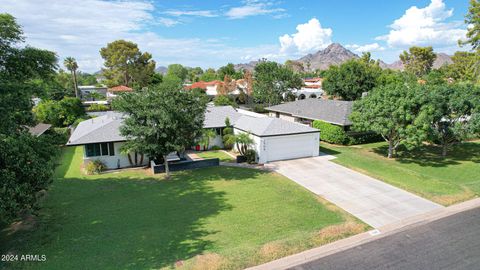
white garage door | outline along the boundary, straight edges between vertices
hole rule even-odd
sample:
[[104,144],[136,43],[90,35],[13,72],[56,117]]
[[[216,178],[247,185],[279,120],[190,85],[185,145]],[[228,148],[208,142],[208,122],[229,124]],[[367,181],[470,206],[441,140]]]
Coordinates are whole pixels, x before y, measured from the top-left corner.
[[311,133],[307,134],[295,135],[272,137],[267,137],[265,141],[266,150],[267,158],[267,162],[271,161],[282,160],[314,156],[318,155],[319,148],[318,133]]

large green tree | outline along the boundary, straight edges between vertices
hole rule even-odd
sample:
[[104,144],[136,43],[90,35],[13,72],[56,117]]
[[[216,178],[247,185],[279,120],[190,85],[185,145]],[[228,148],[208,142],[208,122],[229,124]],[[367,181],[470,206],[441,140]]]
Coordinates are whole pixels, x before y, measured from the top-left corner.
[[330,95],[338,96],[345,100],[355,100],[361,97],[363,93],[368,92],[374,88],[377,84],[377,80],[382,70],[377,65],[358,60],[352,59],[338,66],[330,66],[322,83],[322,88]]
[[164,82],[153,87],[136,92],[126,93],[114,100],[113,105],[114,109],[125,113],[126,117],[123,124],[120,129],[121,134],[128,139],[123,148],[129,151],[141,153],[158,160],[163,160],[168,178],[170,175],[166,156],[172,152],[179,151],[194,144],[195,140],[201,136],[202,132],[206,104],[201,97],[196,94],[189,91],[182,91],[183,88],[181,84],[168,82]]
[[108,44],[105,48],[101,48],[100,53],[105,62],[104,63],[103,75],[105,76],[107,85],[110,86],[121,85],[121,84],[132,87],[137,87],[139,88],[147,86],[150,81],[155,69],[155,62],[152,58],[151,54],[147,52],[142,53],[136,44],[132,42],[123,40],[118,40]]
[[267,61],[262,61],[255,66],[254,73],[253,94],[256,101],[262,103],[268,104],[269,106],[279,104],[282,100],[284,95],[285,95],[292,89],[297,89],[302,88],[303,82],[300,76],[288,68],[275,62]]
[[433,66],[433,64],[436,58],[436,54],[433,51],[433,47],[422,47],[414,46],[409,48],[409,52],[405,51],[399,56],[404,66],[405,71],[413,74],[419,77],[423,76],[429,73]]
[[452,57],[453,64],[447,65],[440,68],[445,74],[446,76],[455,80],[456,81],[476,81],[476,71],[477,63],[479,58],[475,53],[462,51],[457,51]]
[[388,143],[388,158],[392,158],[398,146],[402,144],[409,146],[417,145],[426,139],[429,126],[429,112],[425,106],[425,91],[420,84],[414,83],[401,82],[399,83],[391,83],[386,85],[380,86],[372,91],[364,98],[354,103],[354,109],[350,117],[353,123],[355,130],[364,131],[373,131],[381,135]]
[[183,82],[185,81],[188,75],[188,72],[187,68],[186,68],[180,64],[172,64],[168,66],[168,68],[166,76],[173,77],[175,77],[179,79]]
[[85,116],[85,111],[80,99],[71,97],[64,97],[61,101],[49,100],[42,100],[34,109],[35,115],[38,121],[51,124],[57,127],[64,127],[68,126],[72,124],[79,118]]
[[235,64],[229,63],[225,66],[220,67],[217,71],[217,76],[219,80],[224,80],[225,76],[227,76],[236,80],[239,79],[241,79],[243,77],[243,73],[240,71],[236,71],[234,65]]
[[23,39],[21,27],[17,24],[15,18],[8,14],[0,14],[0,221],[7,222],[18,217],[22,213],[34,211],[38,208],[38,199],[43,190],[47,189],[50,182],[54,166],[52,159],[55,148],[41,138],[30,135],[25,127],[34,124],[34,119],[32,113],[32,96],[39,96],[44,91],[37,82],[38,80],[49,81],[53,79],[57,65],[57,59],[53,52],[33,48],[22,44]]
[[470,0],[470,5],[467,13],[465,17],[465,24],[469,26],[467,29],[466,40],[459,40],[460,45],[467,44],[471,45],[473,50],[480,51],[480,2],[477,0]]
[[430,133],[433,141],[439,143],[442,147],[442,156],[446,157],[449,146],[454,143],[464,140],[472,136],[474,131],[470,126],[475,125],[472,121],[479,121],[475,118],[471,118],[477,108],[480,106],[478,96],[480,92],[473,84],[453,84],[431,85],[428,88],[429,98],[428,98],[430,109],[432,116],[432,121]]

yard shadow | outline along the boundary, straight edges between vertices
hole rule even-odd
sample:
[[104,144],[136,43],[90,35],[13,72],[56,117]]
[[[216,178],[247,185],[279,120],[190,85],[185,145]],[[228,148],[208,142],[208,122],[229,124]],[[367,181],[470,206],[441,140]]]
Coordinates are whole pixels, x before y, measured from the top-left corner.
[[328,155],[336,156],[337,155],[341,153],[335,150],[323,147],[320,144],[320,155],[322,155],[322,153]]
[[247,180],[265,172],[257,170],[221,167],[213,169],[201,169],[174,173],[171,180],[162,180],[154,177],[142,179],[105,174],[99,179],[80,178],[57,179],[54,183],[35,230],[11,233],[5,230],[0,235],[2,255],[12,250],[21,254],[46,254],[49,260],[40,266],[50,269],[73,268],[100,269],[133,269],[142,268],[155,269],[171,266],[180,260],[185,260],[200,254],[211,248],[214,243],[205,239],[208,235],[217,233],[204,227],[206,219],[232,209],[225,197],[225,193],[214,189],[209,181],[232,180]]
[[[405,163],[407,164],[411,163],[427,167],[443,167],[451,165],[457,165],[465,161],[469,161],[479,163],[480,161],[480,144],[476,143],[466,142],[464,143],[456,144],[450,147],[446,157],[445,158],[441,156],[442,149],[438,146],[428,145],[424,145],[412,150],[409,150],[403,146],[400,146],[397,151],[397,154],[395,159],[401,163]],[[383,145],[378,147],[372,148],[373,152],[379,155],[385,156],[388,151],[388,145]]]

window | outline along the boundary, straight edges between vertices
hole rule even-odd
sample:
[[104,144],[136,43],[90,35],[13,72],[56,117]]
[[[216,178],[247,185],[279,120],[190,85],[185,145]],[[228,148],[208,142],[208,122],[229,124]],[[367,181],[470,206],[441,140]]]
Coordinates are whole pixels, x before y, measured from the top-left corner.
[[86,144],[85,147],[86,156],[88,157],[101,156],[109,156],[107,155],[114,156],[115,154],[114,148],[114,144],[115,143],[112,142],[108,143],[100,143]]
[[223,132],[223,129],[221,128],[216,128],[215,130],[217,135],[220,136],[222,136]]

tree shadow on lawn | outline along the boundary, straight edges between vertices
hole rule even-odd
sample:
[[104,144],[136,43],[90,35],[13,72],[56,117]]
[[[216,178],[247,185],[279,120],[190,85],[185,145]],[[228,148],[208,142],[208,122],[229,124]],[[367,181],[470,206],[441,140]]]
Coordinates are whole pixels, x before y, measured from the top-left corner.
[[328,155],[336,156],[337,155],[341,153],[335,150],[323,147],[320,144],[320,155],[322,155],[322,153]]
[[160,268],[174,264],[177,260],[186,260],[211,248],[215,244],[204,237],[217,232],[205,228],[205,219],[216,215],[223,211],[230,211],[233,207],[227,203],[224,192],[217,191],[206,181],[228,180],[244,180],[257,177],[263,171],[244,169],[219,167],[214,169],[203,169],[173,173],[171,180],[166,181],[155,178],[139,179],[109,175],[99,179],[78,178],[60,179],[55,181],[44,208],[41,212],[38,224],[34,231],[17,232],[9,235],[9,231],[0,232],[2,254],[14,250],[21,254],[46,254],[49,259],[44,265],[47,269],[63,268],[82,268],[91,269]]
[[[405,146],[399,146],[395,160],[401,163],[410,164],[410,163],[428,167],[445,167],[451,165],[457,165],[463,162],[468,161],[478,163],[480,163],[480,144],[476,143],[467,142],[456,144],[450,147],[446,157],[445,158],[441,156],[442,151],[441,147],[432,145],[424,145],[412,150],[408,150]],[[386,157],[388,150],[388,145],[383,145],[378,147],[372,148],[373,152],[384,157]]]

